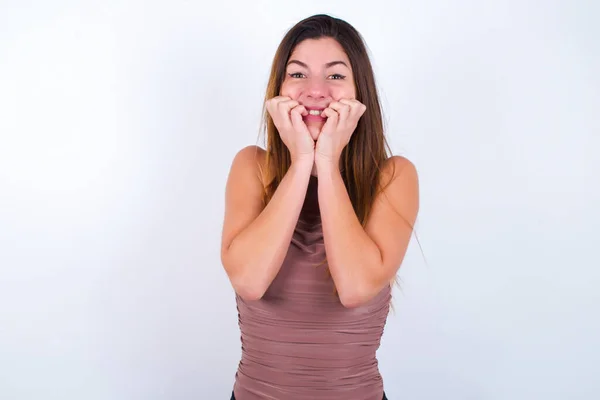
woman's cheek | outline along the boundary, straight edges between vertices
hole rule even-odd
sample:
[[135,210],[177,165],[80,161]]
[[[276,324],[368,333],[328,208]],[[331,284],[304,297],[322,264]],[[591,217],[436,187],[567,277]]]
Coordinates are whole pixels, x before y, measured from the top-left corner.
[[351,88],[339,88],[339,89],[333,92],[333,96],[332,97],[336,100],[334,101],[338,101],[341,99],[355,99],[356,97],[355,92],[356,91]]
[[301,93],[302,91],[301,87],[298,84],[290,82],[285,82],[285,80],[280,91],[281,95],[284,96],[289,97],[293,99],[297,99]]

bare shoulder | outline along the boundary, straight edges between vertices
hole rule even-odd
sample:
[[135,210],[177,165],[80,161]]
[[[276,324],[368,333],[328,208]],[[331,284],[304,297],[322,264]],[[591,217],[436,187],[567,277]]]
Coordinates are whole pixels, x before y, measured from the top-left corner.
[[[366,226],[366,231],[381,248],[385,248],[382,252],[389,254],[395,254],[393,265],[399,265],[400,254],[408,243],[419,209],[419,186],[418,177],[415,165],[405,157],[399,156],[393,156],[386,160],[381,170],[380,189],[376,196],[370,216]],[[405,238],[402,240],[403,246],[398,247],[398,240],[401,236]]]
[[230,175],[237,176],[238,174],[247,178],[252,175],[257,177],[259,182],[262,182],[262,171],[264,171],[266,156],[266,151],[260,147],[255,145],[250,145],[243,148],[237,152],[233,160],[231,167]]
[[393,156],[386,160],[381,170],[381,174],[379,184],[380,188],[376,196],[374,206],[375,214],[378,210],[387,209],[394,210],[405,217],[405,219],[411,220],[415,217],[420,207],[419,180],[415,165],[408,159],[402,156]]
[[266,151],[257,146],[247,146],[237,152],[233,160],[227,180],[225,198],[225,212],[222,236],[222,255],[226,252],[236,235],[244,229],[259,215],[264,207],[263,200],[263,188],[261,174],[264,164]]
[[394,186],[398,191],[398,186],[402,186],[406,189],[406,185],[418,187],[418,175],[416,167],[407,157],[396,155],[387,159],[384,164],[381,171],[381,184],[384,189],[389,186],[392,191]]

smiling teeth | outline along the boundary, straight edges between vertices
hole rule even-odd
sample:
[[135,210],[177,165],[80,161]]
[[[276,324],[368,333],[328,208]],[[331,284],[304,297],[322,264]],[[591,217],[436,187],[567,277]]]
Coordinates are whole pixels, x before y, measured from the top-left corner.
[[321,111],[319,110],[310,110],[308,111],[310,115],[314,115],[317,116],[321,114]]

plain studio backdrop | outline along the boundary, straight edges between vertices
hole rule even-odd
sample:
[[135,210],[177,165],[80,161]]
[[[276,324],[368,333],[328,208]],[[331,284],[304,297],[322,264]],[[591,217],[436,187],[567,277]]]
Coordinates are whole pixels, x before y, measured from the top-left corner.
[[600,256],[600,156],[599,2],[590,1],[420,1],[199,2],[195,1],[130,2],[0,2],[0,398],[4,400],[47,399],[158,400],[227,399],[241,353],[234,294],[220,262],[219,249],[226,179],[233,156],[244,146],[263,142],[258,135],[261,108],[272,56],[285,31],[302,18],[322,11],[347,20],[365,36],[372,57],[383,104],[388,137],[395,153],[411,158],[420,172],[422,202],[416,231],[399,274],[400,281],[378,355],[389,399],[516,400],[600,399]]

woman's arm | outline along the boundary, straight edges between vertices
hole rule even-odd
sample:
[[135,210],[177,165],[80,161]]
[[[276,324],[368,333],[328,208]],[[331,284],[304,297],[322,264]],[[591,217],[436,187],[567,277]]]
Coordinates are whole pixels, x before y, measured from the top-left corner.
[[294,161],[268,204],[265,208],[262,201],[263,185],[260,176],[260,164],[264,157],[265,151],[256,146],[248,146],[240,151],[233,160],[226,187],[226,199],[221,248],[221,261],[236,293],[246,300],[256,300],[262,297],[277,274],[287,253],[296,224],[305,198],[313,164],[313,160]]
[[[325,246],[329,268],[341,301],[347,307],[354,307],[365,303],[375,296],[385,285],[389,285],[399,269],[408,247],[419,206],[419,194],[417,173],[413,164],[403,157],[391,157],[383,168],[382,182],[386,183],[392,180],[385,190],[376,197],[364,230],[355,213],[337,165],[333,163],[317,160],[318,182],[318,192]],[[395,165],[395,174],[391,175]]]

